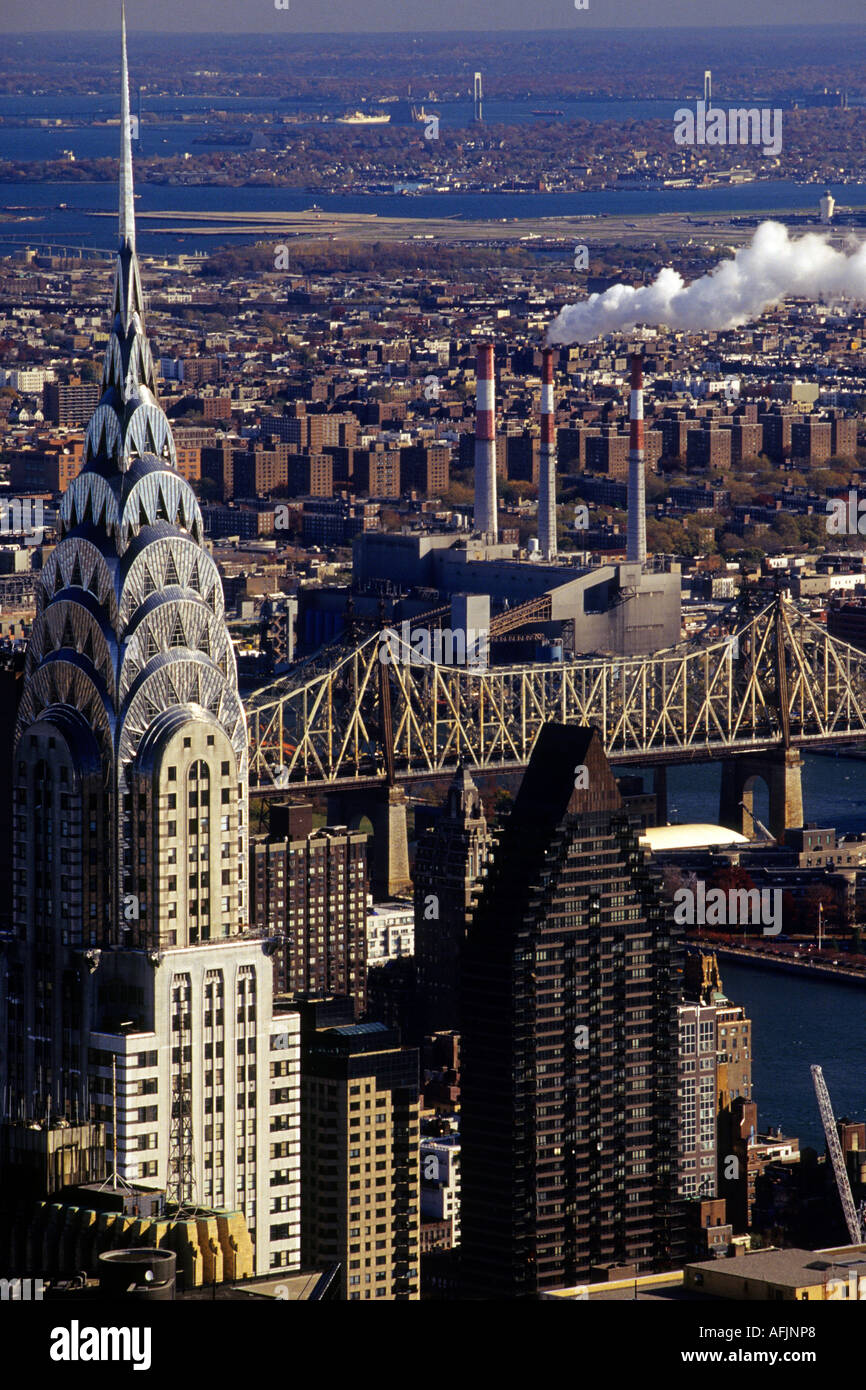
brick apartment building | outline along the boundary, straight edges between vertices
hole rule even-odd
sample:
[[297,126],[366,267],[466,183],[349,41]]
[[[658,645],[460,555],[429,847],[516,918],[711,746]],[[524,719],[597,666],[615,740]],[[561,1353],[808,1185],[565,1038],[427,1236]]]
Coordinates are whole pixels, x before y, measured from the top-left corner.
[[56,425],[85,425],[97,407],[101,394],[101,386],[95,382],[83,382],[79,380],[72,380],[68,383],[46,382],[42,390],[44,418],[50,423]]
[[333,994],[353,1000],[356,1018],[365,1014],[367,997],[366,929],[367,913],[367,835],[341,827],[312,830],[312,805],[277,805],[272,805],[269,834],[251,836],[251,917],[255,926],[283,936],[286,943],[274,957],[275,990],[282,994]]
[[832,430],[830,421],[810,418],[791,425],[791,457],[794,462],[800,462],[814,467],[824,463],[832,455]]
[[44,445],[11,450],[9,454],[10,480],[10,492],[15,495],[62,493],[81,470],[83,459],[83,436],[68,436],[56,441],[46,441]]

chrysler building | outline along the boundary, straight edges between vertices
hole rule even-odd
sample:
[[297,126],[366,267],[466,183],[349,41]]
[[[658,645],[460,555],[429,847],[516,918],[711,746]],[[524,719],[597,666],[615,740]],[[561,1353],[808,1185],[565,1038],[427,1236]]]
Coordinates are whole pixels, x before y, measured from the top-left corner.
[[106,1122],[120,1177],[163,1190],[177,1206],[242,1210],[255,1243],[257,1273],[296,1266],[299,1258],[299,1040],[296,1017],[273,1018],[272,941],[249,928],[247,734],[219,574],[206,545],[196,494],[178,472],[171,427],[159,403],[136,249],[125,18],[122,38],[119,239],[101,398],[86,431],[83,467],[61,499],[58,543],[40,573],[13,752],[13,931],[0,962],[8,977],[0,1002],[0,1115],[17,1122],[50,1118]]

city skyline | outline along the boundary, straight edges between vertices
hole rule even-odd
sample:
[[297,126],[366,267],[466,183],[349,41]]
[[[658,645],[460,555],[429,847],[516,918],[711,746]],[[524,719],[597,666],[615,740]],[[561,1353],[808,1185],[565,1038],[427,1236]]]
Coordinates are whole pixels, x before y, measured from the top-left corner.
[[[10,890],[0,908],[0,1296],[76,1300],[582,1301],[635,1304],[633,1326],[674,1301],[709,1339],[720,1300],[755,1301],[788,1331],[814,1301],[866,1296],[866,1145],[859,1018],[866,976],[866,268],[866,129],[861,129],[865,29],[790,27],[766,28],[782,7],[758,0],[746,28],[697,27],[683,3],[659,9],[543,4],[530,32],[515,4],[462,6],[460,23],[494,19],[493,30],[414,30],[415,0],[315,12],[292,0],[242,11],[198,6],[118,10],[120,32],[78,29],[75,43],[17,38],[0,109],[0,625],[0,859]],[[710,129],[709,98],[745,107]],[[673,98],[697,102],[695,124],[675,119]],[[456,9],[446,0],[427,20],[444,26]],[[639,1331],[624,1356],[649,1359]],[[109,21],[85,0],[80,23]],[[219,26],[246,21],[243,42]]]

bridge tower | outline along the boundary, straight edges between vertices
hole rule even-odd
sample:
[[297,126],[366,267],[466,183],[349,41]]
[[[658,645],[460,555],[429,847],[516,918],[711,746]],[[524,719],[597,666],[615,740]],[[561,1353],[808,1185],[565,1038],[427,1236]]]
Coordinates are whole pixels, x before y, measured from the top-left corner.
[[750,818],[749,835],[754,824],[754,781],[758,778],[765,780],[769,793],[769,830],[778,841],[783,838],[786,829],[802,826],[804,822],[802,788],[802,760],[799,750],[791,747],[790,706],[790,670],[791,660],[781,598],[777,592],[772,620],[772,661],[775,703],[779,719],[781,745],[775,750],[760,754],[742,754],[723,761],[720,797],[720,825],[747,834],[744,817],[747,813]]
[[356,825],[359,819],[358,811],[363,807],[371,819],[373,832],[373,852],[370,880],[374,898],[386,901],[399,894],[412,893],[412,881],[409,864],[407,814],[408,805],[406,793],[396,783],[391,695],[387,665],[380,661],[378,665],[378,675],[381,747],[384,755],[386,778],[385,784],[374,793],[365,793],[362,801],[350,788],[328,797],[328,821]]
[[398,894],[413,891],[409,865],[407,815],[407,798],[405,792],[397,786],[394,756],[394,739],[389,672],[388,666],[379,660],[379,687],[382,741],[387,777],[386,785],[376,800],[372,818],[374,842],[371,881],[375,896],[387,900]]
[[371,885],[375,898],[386,901],[396,895],[413,891],[409,866],[407,819],[407,797],[401,787],[388,785],[376,795],[371,817],[373,828],[373,859],[371,873]]
[[726,758],[722,764],[719,821],[722,826],[751,836],[753,823],[750,818],[754,809],[754,781],[759,778],[763,779],[769,789],[769,830],[776,839],[781,839],[786,829],[803,825],[802,762],[798,749],[783,748],[778,751],[764,754],[749,754]]

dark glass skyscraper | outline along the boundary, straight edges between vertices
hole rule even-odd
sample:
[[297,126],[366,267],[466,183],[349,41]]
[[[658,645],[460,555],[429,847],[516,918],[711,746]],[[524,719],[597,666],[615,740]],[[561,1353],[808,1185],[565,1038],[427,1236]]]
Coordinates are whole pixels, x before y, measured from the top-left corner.
[[491,866],[464,950],[462,1002],[463,1279],[468,1296],[517,1298],[586,1281],[601,1266],[634,1263],[642,1271],[665,1267],[680,1254],[676,1177],[676,1009],[681,974],[678,931],[638,842],[639,827],[626,810],[595,730],[550,725],[542,731]]

